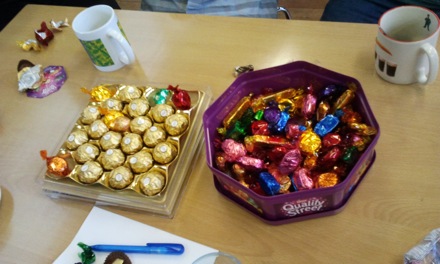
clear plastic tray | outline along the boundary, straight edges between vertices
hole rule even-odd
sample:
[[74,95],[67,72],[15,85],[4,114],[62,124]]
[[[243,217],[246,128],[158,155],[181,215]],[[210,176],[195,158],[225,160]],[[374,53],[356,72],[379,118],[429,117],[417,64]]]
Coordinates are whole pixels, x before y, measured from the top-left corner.
[[[41,183],[43,191],[51,198],[66,198],[94,202],[104,205],[114,206],[143,211],[172,218],[194,164],[193,160],[197,159],[203,143],[202,117],[204,112],[210,104],[212,99],[211,92],[209,88],[194,90],[193,86],[187,85],[179,85],[179,88],[188,91],[191,98],[191,110],[182,110],[189,114],[190,120],[189,125],[185,133],[179,138],[179,150],[178,155],[173,162],[166,166],[167,174],[167,180],[164,189],[158,194],[154,196],[149,196],[143,195],[133,189],[117,190],[113,190],[99,183],[83,185],[68,177],[58,179],[48,176],[46,162],[41,163],[43,168],[37,179]],[[48,151],[48,156],[54,156],[65,151],[65,143],[67,138],[77,125],[80,115],[60,138],[57,145],[52,151]],[[150,89],[165,88],[169,85],[161,85],[155,84],[142,89]],[[89,102],[84,102],[84,108],[91,103]],[[70,163],[73,161],[76,166],[77,164],[71,157]]]

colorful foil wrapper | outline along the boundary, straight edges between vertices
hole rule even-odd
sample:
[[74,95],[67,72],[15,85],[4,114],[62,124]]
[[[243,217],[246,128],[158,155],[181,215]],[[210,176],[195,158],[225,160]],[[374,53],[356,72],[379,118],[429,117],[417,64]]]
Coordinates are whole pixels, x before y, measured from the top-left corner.
[[35,34],[36,40],[40,43],[45,46],[48,46],[48,44],[54,37],[53,33],[47,26],[46,22],[42,21],[40,29],[36,30],[35,29]]
[[356,87],[350,84],[346,87],[338,85],[329,85],[318,92],[315,86],[311,85],[304,88],[291,88],[271,93],[269,89],[263,90],[262,95],[256,96],[250,94],[241,98],[239,102],[229,110],[222,122],[222,127],[217,128],[215,163],[218,169],[228,174],[245,186],[263,195],[277,195],[285,193],[308,190],[316,188],[327,188],[332,187],[343,181],[372,139],[377,132],[374,128],[363,123],[361,115],[355,111],[352,103],[355,97]]
[[[63,66],[48,66],[42,70],[41,65],[36,65],[34,66],[25,66],[20,69],[18,73],[18,90],[21,92],[26,92],[28,97],[37,98],[43,98],[47,96],[60,90],[63,85],[67,79],[67,75]],[[20,61],[19,65],[22,64],[23,61]]]

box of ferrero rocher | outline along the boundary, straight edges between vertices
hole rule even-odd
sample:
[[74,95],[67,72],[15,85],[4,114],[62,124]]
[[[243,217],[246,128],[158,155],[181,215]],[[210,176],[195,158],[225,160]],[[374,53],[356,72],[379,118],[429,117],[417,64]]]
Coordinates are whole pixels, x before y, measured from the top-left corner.
[[106,204],[135,209],[172,217],[179,198],[189,176],[194,159],[198,157],[202,142],[202,115],[211,102],[210,91],[190,89],[185,87],[169,85],[163,87],[141,86],[122,84],[101,84],[89,89],[81,87],[81,91],[90,95],[90,101],[85,103],[84,108],[75,122],[62,137],[61,142],[53,153],[43,150],[39,153],[46,164],[40,178],[44,189],[51,197],[69,197],[92,201],[99,201]]

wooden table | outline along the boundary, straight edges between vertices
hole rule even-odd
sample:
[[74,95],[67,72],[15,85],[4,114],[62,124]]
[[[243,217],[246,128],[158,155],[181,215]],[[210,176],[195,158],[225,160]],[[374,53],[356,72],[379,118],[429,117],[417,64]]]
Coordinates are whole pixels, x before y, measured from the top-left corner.
[[[433,229],[440,227],[440,176],[438,170],[440,154],[440,99],[439,80],[424,87],[417,85],[402,86],[390,84],[380,79],[374,72],[374,41],[377,29],[375,25],[180,15],[117,10],[117,13],[137,56],[136,64],[113,73],[101,73],[94,68],[69,27],[56,34],[55,39],[41,52],[25,52],[16,46],[16,41],[34,38],[33,30],[39,28],[41,21],[72,19],[82,9],[76,8],[29,5],[0,33],[0,143],[0,183],[2,187],[2,199],[0,207],[0,263],[50,263],[67,247],[91,209],[92,204],[69,200],[54,200],[46,197],[36,179],[43,166],[39,153],[41,149],[53,148],[56,138],[67,129],[88,100],[88,96],[78,92],[79,88],[103,80],[113,80],[144,84],[151,82],[168,83],[186,83],[211,87],[215,99],[234,81],[233,70],[235,66],[253,64],[257,70],[298,60],[304,60],[356,78],[360,81],[381,127],[381,137],[376,148],[377,154],[375,163],[342,212],[337,215],[278,226],[267,225],[217,192],[203,154],[198,160],[201,169],[193,171],[175,217],[171,219],[117,209],[112,211],[130,218],[237,256],[244,263],[401,263],[404,254]],[[43,99],[32,99],[17,91],[16,67],[20,58],[44,65],[64,65],[68,74],[68,80],[60,91]]]

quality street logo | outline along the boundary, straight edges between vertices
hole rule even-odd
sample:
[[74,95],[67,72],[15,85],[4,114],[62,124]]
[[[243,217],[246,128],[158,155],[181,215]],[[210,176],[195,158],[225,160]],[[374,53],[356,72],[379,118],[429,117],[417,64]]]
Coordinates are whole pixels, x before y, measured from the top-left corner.
[[316,197],[306,200],[299,200],[292,202],[286,203],[282,206],[281,210],[285,216],[291,217],[305,214],[309,214],[313,212],[317,212],[322,210],[326,201],[326,199],[320,198],[314,198]]

